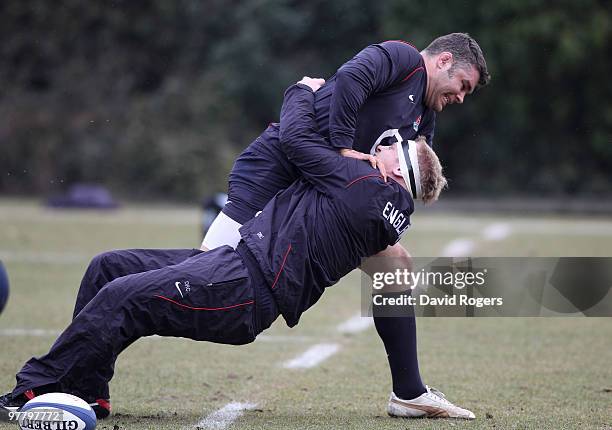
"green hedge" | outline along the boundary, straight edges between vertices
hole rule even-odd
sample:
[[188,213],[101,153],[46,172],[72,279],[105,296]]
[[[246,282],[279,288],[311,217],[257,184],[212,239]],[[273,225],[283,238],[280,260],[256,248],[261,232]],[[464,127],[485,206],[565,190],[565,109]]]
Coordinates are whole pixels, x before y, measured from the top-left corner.
[[226,177],[235,156],[272,121],[277,119],[284,89],[303,75],[330,77],[337,67],[369,43],[400,37],[422,47],[439,34],[466,30],[480,42],[493,77],[491,85],[459,106],[452,106],[439,117],[435,144],[451,179],[451,192],[477,194],[593,195],[610,194],[612,169],[612,87],[607,80],[611,65],[612,19],[609,7],[595,0],[546,2],[537,0],[452,2],[342,0],[305,2],[260,0],[236,1],[84,1],[10,0],[0,3],[0,116],[0,193],[48,193],[76,181],[100,181],[126,197],[195,200],[207,192],[225,189]]

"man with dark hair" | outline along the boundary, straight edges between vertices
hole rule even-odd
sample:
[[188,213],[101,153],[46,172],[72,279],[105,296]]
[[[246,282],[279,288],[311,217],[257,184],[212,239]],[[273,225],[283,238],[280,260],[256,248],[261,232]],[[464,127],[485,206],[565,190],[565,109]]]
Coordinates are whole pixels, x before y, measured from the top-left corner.
[[[306,78],[287,90],[281,116],[279,135],[281,148],[303,177],[275,196],[260,213],[241,228],[241,240],[237,247],[221,246],[207,253],[197,250],[131,250],[110,252],[94,258],[85,275],[79,291],[74,319],[45,356],[30,359],[17,375],[17,384],[12,392],[0,397],[1,416],[24,405],[29,398],[50,391],[69,392],[93,403],[98,417],[102,418],[109,415],[108,387],[118,355],[138,338],[155,334],[232,344],[250,343],[281,314],[290,327],[297,324],[303,312],[315,304],[326,289],[360,264],[361,260],[397,243],[409,226],[414,197],[434,201],[446,183],[437,155],[424,142],[400,141],[377,150],[376,160],[389,171],[388,181],[364,161],[343,157],[323,142],[314,125],[313,92],[318,86],[315,80]],[[440,399],[433,389],[411,403],[396,405],[417,414],[435,410],[436,416],[474,417],[472,413]],[[384,214],[390,211],[396,214],[393,220]]]
[[[402,41],[388,41],[367,47],[346,63],[315,94],[315,117],[319,132],[330,146],[339,150],[343,156],[366,159],[377,166],[372,156],[378,148],[399,140],[413,140],[420,135],[424,135],[430,147],[433,143],[436,114],[450,104],[463,103],[465,97],[489,82],[490,78],[482,51],[475,40],[465,33],[453,33],[436,39],[420,53],[414,46]],[[271,124],[237,159],[229,176],[228,202],[208,231],[202,244],[203,251],[222,245],[236,246],[240,239],[239,228],[265,206],[272,197],[299,177],[300,172],[285,155],[279,144],[279,124]],[[387,352],[392,378],[393,391],[398,399],[390,399],[388,411],[391,415],[412,416],[396,404],[402,399],[413,399],[430,392],[422,382],[418,366],[415,317],[382,318],[374,315],[375,326]],[[412,264],[410,253],[398,243],[380,252],[377,261],[401,262],[403,268],[410,268]],[[397,267],[381,267],[378,271],[393,270]]]
[[445,52],[451,54],[453,61],[451,68],[447,71],[451,78],[456,68],[470,69],[473,67],[479,72],[479,79],[476,89],[487,85],[490,80],[490,76],[488,72],[486,62],[480,46],[466,33],[453,33],[437,38],[428,45],[422,52],[425,57],[430,60]]

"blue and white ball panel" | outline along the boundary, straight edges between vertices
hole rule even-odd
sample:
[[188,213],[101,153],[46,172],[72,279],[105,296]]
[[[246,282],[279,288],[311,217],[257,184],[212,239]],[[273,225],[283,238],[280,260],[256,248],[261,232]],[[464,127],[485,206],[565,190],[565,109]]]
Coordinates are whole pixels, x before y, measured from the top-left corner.
[[49,393],[36,397],[28,402],[19,410],[20,414],[19,425],[22,430],[30,430],[34,429],[45,430],[94,430],[96,426],[96,417],[92,408],[83,400],[78,397],[69,394],[61,393]]
[[7,273],[1,261],[0,262],[0,314],[5,306],[8,300],[9,292],[9,281]]

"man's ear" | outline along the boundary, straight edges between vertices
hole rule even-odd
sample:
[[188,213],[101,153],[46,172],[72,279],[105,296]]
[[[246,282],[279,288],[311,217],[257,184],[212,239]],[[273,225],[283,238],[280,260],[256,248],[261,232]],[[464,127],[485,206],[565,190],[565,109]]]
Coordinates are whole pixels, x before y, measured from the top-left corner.
[[436,64],[440,69],[444,70],[448,70],[452,65],[453,61],[453,57],[452,53],[444,51],[438,55],[438,59]]
[[403,178],[400,166],[398,164],[393,170],[393,174],[401,178]]

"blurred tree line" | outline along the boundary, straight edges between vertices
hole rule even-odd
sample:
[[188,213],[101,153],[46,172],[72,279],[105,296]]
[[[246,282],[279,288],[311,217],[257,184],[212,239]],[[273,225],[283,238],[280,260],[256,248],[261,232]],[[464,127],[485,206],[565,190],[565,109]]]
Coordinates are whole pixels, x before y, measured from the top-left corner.
[[346,0],[301,2],[293,0],[176,0],[90,1],[6,0],[0,3],[0,192],[14,194],[47,193],[77,181],[102,182],[124,197],[199,200],[204,193],[226,189],[226,176],[236,155],[278,116],[284,89],[303,75],[329,77],[343,63],[368,44],[389,39],[405,39],[422,49],[436,36],[457,31],[469,32],[482,46],[493,78],[491,85],[468,99],[462,107],[451,106],[437,118],[436,147],[447,169],[453,194],[612,195],[612,87],[607,78],[612,69],[612,16],[609,3],[595,0],[514,0],[488,0],[439,2]]

